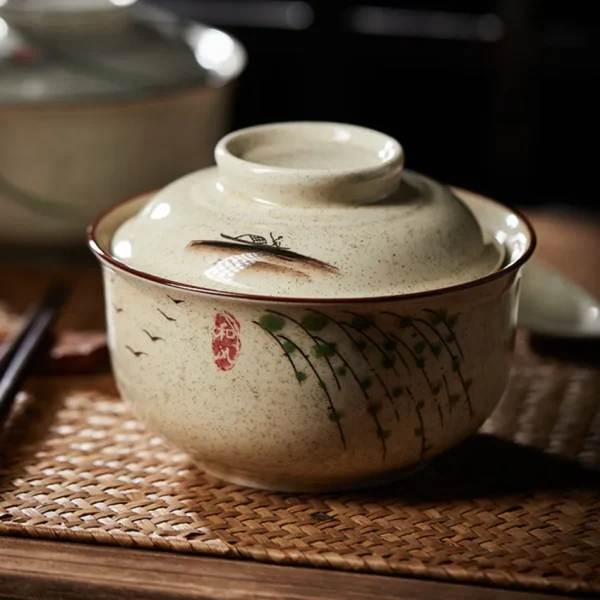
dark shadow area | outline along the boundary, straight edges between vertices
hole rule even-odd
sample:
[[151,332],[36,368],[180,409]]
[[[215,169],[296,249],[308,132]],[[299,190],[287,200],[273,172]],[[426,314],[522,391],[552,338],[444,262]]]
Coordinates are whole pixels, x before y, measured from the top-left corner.
[[600,338],[578,339],[573,339],[555,338],[546,336],[532,335],[529,338],[529,343],[533,351],[539,356],[547,358],[554,358],[568,363],[591,367],[596,367],[600,366]]
[[592,3],[542,2],[538,0],[454,0],[450,1],[378,0],[360,2],[352,0],[289,2],[285,0],[144,0],[146,2],[220,28],[236,36],[247,49],[249,61],[238,87],[232,129],[260,123],[290,120],[330,120],[355,123],[384,131],[397,138],[406,149],[407,167],[456,185],[478,191],[514,205],[533,206],[563,205],[598,212],[598,198],[588,190],[593,189],[595,173],[585,139],[592,144],[598,74],[593,48],[598,31],[598,20],[592,16]]
[[[541,497],[547,492],[549,496],[555,497],[556,492],[568,494],[576,490],[600,491],[600,470],[586,469],[576,461],[486,434],[476,434],[458,446],[437,457],[422,469],[396,483],[367,489],[347,492],[294,494],[255,490],[248,491],[257,500],[268,504],[270,496],[285,498],[287,503],[302,505],[307,502],[326,503],[328,499],[346,504],[356,502],[361,505],[367,505],[372,501],[374,505],[387,506],[397,504],[429,504],[436,506],[468,500],[486,499],[495,504],[494,498],[505,496],[524,496]],[[202,472],[190,464],[190,470],[185,486],[191,488],[198,487],[205,488],[208,482],[213,489],[238,488]],[[319,511],[313,518],[319,521],[335,518],[326,512]]]
[[12,264],[40,267],[50,270],[63,267],[76,267],[97,268],[97,261],[82,239],[82,244],[76,247],[56,248],[43,246],[39,247],[21,245],[16,250],[14,246],[0,244],[0,261]]
[[478,434],[434,460],[427,468],[396,484],[348,496],[347,501],[355,498],[361,502],[396,502],[401,499],[414,503],[431,503],[436,504],[466,499],[488,498],[516,494],[530,494],[547,491],[564,491],[578,489],[600,489],[600,472],[584,469],[577,462],[498,438],[492,435]]

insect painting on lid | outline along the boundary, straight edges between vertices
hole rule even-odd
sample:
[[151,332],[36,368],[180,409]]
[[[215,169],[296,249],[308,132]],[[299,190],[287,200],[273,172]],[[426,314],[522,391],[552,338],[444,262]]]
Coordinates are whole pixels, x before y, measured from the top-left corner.
[[242,270],[248,271],[252,270],[264,273],[275,273],[289,275],[302,279],[309,279],[314,273],[327,274],[331,275],[340,273],[336,267],[325,262],[293,251],[289,248],[283,245],[283,237],[269,232],[270,241],[266,236],[247,233],[235,236],[221,234],[221,240],[192,240],[187,247],[197,252],[205,252],[214,255],[217,260],[214,264],[222,268],[219,270],[235,272]]
[[289,248],[282,247],[283,236],[279,236],[275,237],[272,232],[270,232],[271,244],[269,244],[268,240],[263,236],[252,234],[244,234],[237,236],[230,236],[225,234],[221,234],[221,238],[237,242],[251,245],[262,246],[272,245],[272,247],[279,248],[283,250],[289,250]]

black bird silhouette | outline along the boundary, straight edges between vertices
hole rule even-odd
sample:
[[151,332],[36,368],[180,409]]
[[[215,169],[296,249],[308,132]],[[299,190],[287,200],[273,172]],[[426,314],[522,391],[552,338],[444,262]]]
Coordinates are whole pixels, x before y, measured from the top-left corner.
[[177,320],[174,318],[170,317],[166,314],[160,309],[157,309],[158,312],[164,316],[167,320],[171,322],[175,322]]
[[185,302],[183,300],[179,300],[171,297],[172,296],[167,295],[167,296],[171,301],[177,305],[183,303]]
[[147,353],[140,351],[136,351],[129,346],[126,346],[127,349],[137,358],[138,358],[143,355],[147,355]]
[[162,337],[152,335],[151,333],[144,329],[143,331],[144,331],[151,340],[153,342],[159,341],[164,341]]
[[113,307],[117,313],[123,312],[123,308],[121,308],[117,306],[114,304],[113,303]]

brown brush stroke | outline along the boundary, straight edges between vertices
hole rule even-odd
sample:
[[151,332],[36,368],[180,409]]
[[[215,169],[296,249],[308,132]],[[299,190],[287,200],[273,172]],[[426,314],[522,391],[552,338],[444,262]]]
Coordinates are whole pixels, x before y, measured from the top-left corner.
[[197,249],[202,248],[240,253],[247,253],[250,251],[264,258],[273,257],[285,261],[300,263],[307,267],[311,267],[319,270],[331,273],[337,273],[340,271],[335,267],[322,261],[288,250],[273,246],[256,245],[252,244],[223,241],[218,240],[214,241],[208,240],[193,240],[188,244],[188,248]]
[[259,261],[247,267],[244,271],[253,271],[251,270],[267,273],[274,273],[276,274],[293,276],[304,279],[310,279],[310,276],[305,272],[283,265],[272,262]]
[[[302,269],[302,265],[294,265],[290,266],[290,262],[276,257],[263,257],[259,256],[253,251],[247,254],[252,257],[252,261],[244,265],[240,272],[258,271],[264,273],[271,273],[290,276],[307,280],[310,280],[310,275]],[[227,270],[231,270],[238,272],[234,265],[232,269],[230,263],[236,259],[236,255],[232,255],[228,250],[224,258],[217,259],[212,265],[213,267],[218,265]]]

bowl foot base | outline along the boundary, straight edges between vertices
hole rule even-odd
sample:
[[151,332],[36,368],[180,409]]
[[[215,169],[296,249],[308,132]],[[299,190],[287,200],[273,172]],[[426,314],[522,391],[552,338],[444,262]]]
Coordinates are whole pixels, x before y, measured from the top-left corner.
[[271,478],[265,478],[259,477],[254,474],[224,470],[211,466],[199,466],[206,474],[218,480],[240,486],[277,492],[298,493],[320,493],[354,491],[383,486],[394,483],[411,476],[430,465],[430,461],[424,460],[410,467],[392,471],[379,475],[338,482],[328,483],[324,481],[300,481],[296,479],[275,477]]

